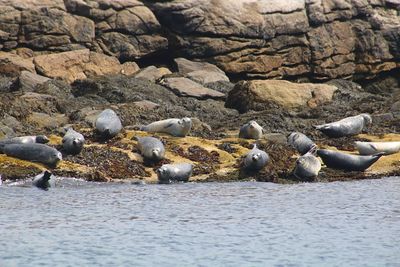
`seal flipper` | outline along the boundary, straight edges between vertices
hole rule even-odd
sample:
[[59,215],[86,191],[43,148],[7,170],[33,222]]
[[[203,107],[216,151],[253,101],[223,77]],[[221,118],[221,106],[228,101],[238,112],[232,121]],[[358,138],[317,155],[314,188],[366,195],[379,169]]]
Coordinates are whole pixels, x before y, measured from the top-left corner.
[[171,123],[169,124],[168,125],[163,128],[166,129],[167,129],[173,126],[175,124]]
[[[377,152],[378,152],[378,151],[377,147],[373,144],[369,144],[370,148]],[[382,151],[382,153],[383,153],[383,152]],[[375,154],[374,153],[374,155],[375,155]]]

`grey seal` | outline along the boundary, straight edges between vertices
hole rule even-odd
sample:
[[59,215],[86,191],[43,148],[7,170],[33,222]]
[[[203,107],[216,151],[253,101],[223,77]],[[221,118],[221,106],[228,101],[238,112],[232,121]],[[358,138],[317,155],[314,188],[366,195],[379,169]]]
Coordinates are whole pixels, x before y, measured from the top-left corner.
[[321,125],[314,126],[315,128],[323,133],[329,137],[336,138],[346,136],[356,135],[362,132],[363,129],[368,125],[372,123],[372,117],[368,114],[364,113],[359,115],[348,117],[338,121]]
[[297,159],[295,168],[293,172],[294,176],[302,180],[311,180],[318,176],[319,172],[321,168],[321,163],[319,159],[315,156],[317,150],[316,146],[312,147],[308,152],[301,156]]
[[47,191],[49,187],[52,187],[52,183],[54,188],[54,181],[50,181],[51,179],[52,173],[46,170],[42,173],[38,175],[33,178],[32,185],[36,187]]
[[42,163],[51,167],[55,167],[60,160],[62,160],[62,154],[56,149],[46,145],[42,144],[32,143],[34,144],[11,144],[5,145],[4,149],[4,153],[8,156],[14,157],[19,159]]
[[312,140],[302,133],[298,132],[292,132],[288,137],[287,142],[288,140],[288,144],[298,151],[301,155],[303,155],[307,153],[309,151],[317,145],[312,141]]
[[45,144],[49,142],[49,138],[47,136],[43,135],[34,135],[30,136],[24,136],[16,137],[0,140],[0,151],[1,153],[5,145],[10,144],[21,144],[34,143],[38,143]]
[[263,129],[256,121],[252,120],[245,124],[240,128],[239,134],[239,138],[250,139],[257,139],[255,140],[262,138],[263,133]]
[[165,133],[169,134],[173,136],[182,137],[184,137],[189,134],[190,131],[192,126],[192,121],[189,117],[185,117],[181,119],[174,118],[158,121],[149,124],[141,127],[141,131],[152,132]]
[[258,149],[256,144],[254,144],[253,148],[246,155],[244,159],[244,163],[243,166],[245,170],[250,171],[258,171],[262,169],[269,161],[269,156],[266,152],[259,149]]
[[364,142],[356,141],[355,143],[360,155],[372,155],[381,152],[385,153],[387,155],[396,153],[400,151],[400,142],[396,141],[388,142]]
[[98,116],[96,120],[95,125],[97,131],[101,136],[103,138],[108,139],[112,138],[118,134],[122,129],[122,124],[120,119],[116,113],[113,110],[109,109],[104,109]]
[[352,155],[336,151],[329,150],[325,149],[317,149],[317,153],[327,167],[334,169],[349,171],[364,171],[377,161],[385,153],[378,153],[374,155],[364,156],[356,155]]
[[158,161],[163,159],[165,155],[165,149],[163,144],[159,139],[152,137],[135,137],[135,138],[138,142],[138,148],[141,153],[141,154],[145,160]]
[[177,164],[165,164],[156,170],[157,175],[160,183],[170,183],[174,181],[178,181],[187,182],[192,174],[193,169],[193,165],[189,163],[179,163]]
[[65,134],[62,140],[62,144],[63,150],[64,151],[68,154],[70,154],[74,155],[78,154],[82,151],[84,144],[85,140],[83,134],[79,133],[72,129],[74,128],[69,128],[67,132]]

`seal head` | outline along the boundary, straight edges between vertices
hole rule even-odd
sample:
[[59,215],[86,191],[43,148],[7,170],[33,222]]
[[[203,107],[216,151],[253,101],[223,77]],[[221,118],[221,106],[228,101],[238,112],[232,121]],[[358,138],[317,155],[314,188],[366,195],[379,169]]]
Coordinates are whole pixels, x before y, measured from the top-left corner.
[[159,161],[165,158],[165,148],[163,144],[159,139],[152,137],[136,137],[136,138],[138,142],[138,149],[145,160],[155,161]]
[[243,164],[244,170],[249,171],[256,171],[256,172],[262,169],[269,161],[269,156],[266,152],[261,150],[257,148],[256,144],[254,144],[253,149],[248,152],[245,157],[244,160]]
[[47,191],[50,186],[51,188],[51,185],[49,181],[51,178],[52,173],[46,170],[42,173],[34,177],[32,182],[33,186],[34,186],[43,190]]
[[177,164],[165,164],[160,167],[156,171],[158,177],[159,183],[183,182],[187,182],[192,174],[193,169],[193,165],[188,163],[181,163]]
[[84,144],[85,140],[83,135],[70,128],[66,133],[63,138],[62,140],[62,144],[63,150],[65,153],[74,155],[78,154],[82,151]]
[[122,124],[120,119],[116,113],[113,110],[109,109],[104,109],[98,116],[96,120],[95,125],[97,131],[101,136],[102,138],[106,139],[110,139],[117,135],[122,129]]
[[321,168],[321,163],[319,159],[315,156],[317,150],[317,146],[314,146],[314,147],[310,149],[311,150],[297,159],[295,168],[293,172],[294,176],[303,181],[310,181],[316,178],[318,175]]
[[263,133],[263,129],[256,121],[252,120],[245,124],[240,128],[239,134],[239,138],[252,139],[257,139],[255,140],[262,138]]
[[289,145],[295,149],[302,155],[306,154],[309,151],[314,147],[317,145],[312,141],[312,140],[302,133],[298,132],[293,132],[288,136],[287,140]]

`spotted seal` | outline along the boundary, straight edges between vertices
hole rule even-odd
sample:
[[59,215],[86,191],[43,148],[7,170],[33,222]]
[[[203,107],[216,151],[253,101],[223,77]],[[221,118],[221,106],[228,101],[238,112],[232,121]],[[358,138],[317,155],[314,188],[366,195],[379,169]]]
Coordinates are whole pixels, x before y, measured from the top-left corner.
[[51,167],[55,167],[60,160],[62,160],[62,154],[56,149],[51,147],[44,144],[39,144],[35,143],[31,144],[9,144],[4,146],[4,153],[8,156],[14,157],[19,159],[42,163]]
[[251,171],[258,171],[262,169],[268,163],[270,159],[268,154],[264,151],[258,149],[256,144],[254,144],[253,148],[246,155],[244,159],[243,166],[244,170]]
[[149,124],[141,127],[141,131],[152,132],[165,133],[178,137],[184,137],[189,134],[190,131],[192,126],[192,121],[189,117],[185,117],[181,119],[174,118],[158,121]]
[[363,129],[368,125],[372,123],[372,117],[368,114],[364,113],[359,115],[348,117],[338,121],[321,125],[314,126],[315,128],[323,133],[329,137],[336,138],[345,136],[349,136],[356,135],[362,132]]
[[102,137],[106,139],[110,139],[117,135],[122,129],[122,124],[120,119],[118,116],[113,110],[109,109],[104,109],[98,116],[95,123],[95,127],[97,131]]
[[317,146],[313,146],[308,152],[301,156],[296,160],[296,165],[293,172],[294,176],[301,180],[305,180],[306,181],[311,180],[317,177],[321,168],[321,163],[319,159],[315,156],[317,150]]
[[52,174],[52,173],[46,170],[42,173],[38,175],[33,178],[32,185],[36,187],[47,191],[49,187],[52,187],[52,183],[54,187],[54,182],[50,182],[50,181]]
[[192,174],[193,170],[193,165],[188,163],[179,163],[177,164],[165,164],[156,170],[157,175],[160,183],[170,183],[174,181],[176,181],[187,182]]
[[381,152],[385,153],[387,155],[396,153],[400,151],[400,142],[393,141],[391,142],[364,142],[356,141],[355,143],[360,155],[372,155]]
[[141,154],[145,160],[158,161],[163,159],[165,155],[165,149],[163,144],[159,139],[152,137],[135,137],[135,138],[138,142],[138,148],[141,153]]
[[84,144],[85,141],[84,136],[80,133],[76,132],[73,128],[69,128],[67,132],[65,134],[62,140],[62,144],[63,150],[65,153],[74,155],[78,154],[82,151]]
[[262,138],[263,132],[263,127],[260,126],[256,121],[252,120],[245,124],[240,128],[239,134],[239,138],[250,139],[257,139],[255,140]]
[[337,169],[347,171],[364,171],[377,161],[385,153],[378,153],[374,155],[364,156],[356,155],[352,155],[341,152],[324,149],[318,149],[317,154],[328,168]]
[[49,138],[47,136],[43,135],[34,135],[30,136],[24,136],[16,137],[0,140],[0,153],[2,152],[5,145],[10,144],[17,144],[34,143],[38,143],[45,144],[49,142]]
[[317,145],[312,141],[312,140],[302,133],[298,132],[293,132],[288,136],[287,140],[288,144],[295,149],[302,155],[306,154],[309,151]]

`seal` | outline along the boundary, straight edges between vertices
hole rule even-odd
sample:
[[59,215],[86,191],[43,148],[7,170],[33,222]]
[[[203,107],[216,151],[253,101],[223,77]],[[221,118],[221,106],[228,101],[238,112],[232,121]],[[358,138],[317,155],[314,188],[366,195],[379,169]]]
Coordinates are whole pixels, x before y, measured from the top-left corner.
[[189,117],[185,117],[181,119],[174,118],[158,121],[149,124],[141,127],[141,131],[152,132],[165,133],[178,137],[184,137],[189,134],[190,131],[192,126],[192,121]]
[[252,120],[245,124],[240,128],[239,134],[239,138],[250,139],[254,139],[258,140],[258,139],[262,138],[263,132],[264,132],[263,129],[256,121]]
[[8,156],[14,157],[19,159],[26,160],[34,162],[38,162],[46,165],[51,167],[55,167],[60,160],[62,160],[62,154],[56,149],[46,145],[42,144],[32,143],[34,144],[9,144],[4,146],[4,153]]
[[314,146],[306,153],[298,158],[296,162],[296,165],[293,172],[294,176],[301,180],[305,181],[309,181],[315,179],[318,175],[321,168],[321,163],[320,161],[315,155],[317,151],[317,146]]
[[256,144],[254,144],[253,149],[249,151],[246,155],[244,159],[243,166],[244,170],[249,171],[258,171],[262,169],[269,161],[269,156],[266,152],[259,149],[258,149]]
[[155,161],[159,161],[163,159],[165,155],[165,149],[163,144],[159,139],[152,137],[135,137],[138,142],[138,148],[141,153],[141,154],[145,160]]
[[339,137],[356,135],[362,132],[363,129],[368,125],[372,123],[372,117],[368,114],[364,113],[359,115],[348,117],[338,121],[321,125],[314,126],[315,128],[323,133],[329,137],[333,138],[337,138]]
[[0,140],[0,151],[1,153],[3,149],[6,144],[15,144],[34,143],[38,143],[45,144],[49,142],[49,138],[47,136],[43,135],[39,135],[35,136],[24,136],[16,137]]
[[287,140],[289,145],[299,152],[302,155],[306,154],[308,152],[316,146],[316,145],[312,140],[302,133],[298,132],[293,132],[288,136]]
[[385,153],[385,155],[388,155],[396,153],[400,151],[400,142],[392,141],[394,142],[364,142],[356,141],[355,143],[360,155],[372,155],[381,152]]
[[34,177],[33,180],[32,185],[36,187],[44,190],[47,191],[50,186],[51,188],[50,178],[51,180],[52,173],[46,170],[42,173]]
[[113,110],[109,109],[104,109],[98,116],[96,120],[95,125],[97,131],[101,136],[101,137],[106,139],[110,139],[117,135],[122,129],[122,124],[120,119],[116,113]]
[[364,156],[356,155],[352,155],[336,151],[329,150],[325,149],[317,149],[317,155],[321,158],[325,165],[329,168],[347,171],[364,171],[377,161],[385,153],[378,153],[374,155]]
[[193,169],[193,165],[188,163],[180,163],[176,164],[165,164],[160,167],[156,171],[158,177],[159,183],[170,183],[174,181],[183,182],[187,182],[192,174]]
[[62,140],[62,144],[63,150],[65,153],[75,155],[79,154],[82,150],[84,145],[85,140],[83,134],[79,133],[72,129],[74,128],[69,128],[67,132],[65,134]]

